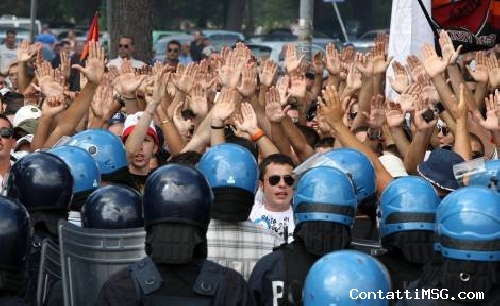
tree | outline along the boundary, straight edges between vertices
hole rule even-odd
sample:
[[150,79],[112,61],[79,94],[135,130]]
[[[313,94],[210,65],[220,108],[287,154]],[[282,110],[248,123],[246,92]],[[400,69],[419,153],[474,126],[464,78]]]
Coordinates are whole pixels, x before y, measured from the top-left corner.
[[153,0],[108,0],[108,30],[110,37],[110,59],[117,56],[118,45],[120,37],[125,36],[133,37],[135,43],[136,49],[135,57],[146,62],[151,62],[152,56],[152,25],[153,21],[152,6]]
[[245,0],[224,0],[224,14],[225,18],[224,27],[225,29],[234,30],[241,30],[241,26],[242,26],[245,8]]

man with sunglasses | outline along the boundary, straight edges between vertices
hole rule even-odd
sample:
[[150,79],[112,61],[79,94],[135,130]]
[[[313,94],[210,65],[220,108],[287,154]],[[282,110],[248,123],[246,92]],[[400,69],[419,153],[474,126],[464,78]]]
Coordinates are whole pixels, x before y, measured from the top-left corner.
[[143,66],[147,64],[139,60],[133,58],[134,53],[135,49],[134,41],[132,37],[124,36],[120,38],[118,48],[118,57],[109,61],[107,66],[115,66],[120,70],[124,59],[129,59],[132,65],[132,68],[137,69],[142,69]]
[[166,55],[164,64],[171,66],[176,67],[179,62],[179,58],[180,50],[181,46],[179,42],[175,40],[171,40],[168,44],[166,51]]
[[261,192],[261,197],[256,196],[256,201],[249,218],[255,223],[278,233],[282,237],[285,242],[291,242],[293,238],[294,225],[293,212],[291,205],[291,201],[293,194],[293,186],[295,179],[293,175],[293,161],[287,156],[279,154],[274,154],[263,159],[259,166],[259,188]]
[[0,184],[0,193],[5,195],[5,181],[7,177],[10,170],[11,166],[10,156],[12,148],[16,145],[16,140],[13,138],[14,132],[12,124],[4,114],[0,114]]

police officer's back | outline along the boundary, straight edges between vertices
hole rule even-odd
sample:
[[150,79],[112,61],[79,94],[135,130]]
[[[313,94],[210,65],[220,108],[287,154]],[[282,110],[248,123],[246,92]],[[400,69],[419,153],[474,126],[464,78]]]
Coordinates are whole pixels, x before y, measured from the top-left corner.
[[380,217],[379,226],[382,246],[387,249],[386,253],[378,258],[389,268],[393,289],[403,291],[409,282],[418,278],[422,273],[422,268],[426,262],[430,264],[438,260],[434,248],[435,213],[440,201],[438,194],[430,183],[419,177],[411,176],[397,178],[389,184],[381,195],[379,213]]
[[12,166],[7,183],[7,196],[15,198],[27,209],[30,214],[31,224],[34,230],[34,234],[29,259],[29,278],[26,293],[26,298],[31,304],[35,303],[41,251],[41,244],[44,239],[50,239],[57,243],[58,235],[57,225],[59,219],[68,219],[68,208],[71,202],[73,186],[73,178],[69,168],[63,160],[51,154],[45,153],[32,153],[19,160]]
[[249,284],[258,305],[301,305],[303,284],[310,267],[322,256],[331,251],[346,248],[351,241],[351,233],[350,229],[354,221],[356,209],[356,199],[353,185],[350,179],[341,171],[332,167],[320,166],[309,170],[299,178],[295,190],[293,201],[294,214],[296,225],[294,232],[294,241],[290,244],[281,246],[274,251],[257,262],[250,279]]
[[1,248],[0,255],[0,305],[9,306],[27,305],[21,297],[26,284],[27,272],[27,257],[29,253],[29,247],[31,238],[29,216],[27,210],[17,201],[0,195],[0,244]]
[[110,277],[101,290],[98,305],[254,305],[253,300],[242,277],[237,272],[206,260],[207,253],[206,232],[210,218],[210,213],[213,196],[207,181],[201,173],[188,166],[170,164],[159,168],[147,179],[143,195],[144,213],[144,220],[146,231],[146,252],[149,257]]
[[[422,276],[407,287],[410,292],[422,291],[422,289],[430,290],[441,293],[441,299],[430,300],[429,296],[419,300],[409,298],[399,302],[398,305],[500,305],[500,281],[498,277],[500,270],[500,247],[497,243],[500,239],[500,198],[499,194],[485,188],[471,187],[466,187],[453,192],[445,197],[437,208],[436,217],[436,244],[444,260],[439,266],[425,267]],[[484,293],[478,297],[477,293]]]

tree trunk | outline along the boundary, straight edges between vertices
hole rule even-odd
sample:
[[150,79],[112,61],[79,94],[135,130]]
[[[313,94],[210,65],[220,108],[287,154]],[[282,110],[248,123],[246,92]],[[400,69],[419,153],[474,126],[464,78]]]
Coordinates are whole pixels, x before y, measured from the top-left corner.
[[240,31],[243,21],[245,5],[246,0],[229,0],[227,4],[227,10],[225,13],[225,28],[229,30],[235,30]]
[[119,39],[123,36],[128,36],[134,39],[136,51],[134,57],[147,63],[151,63],[152,57],[152,4],[153,0],[108,0],[108,29],[110,37],[110,53],[109,57],[114,59],[117,55]]

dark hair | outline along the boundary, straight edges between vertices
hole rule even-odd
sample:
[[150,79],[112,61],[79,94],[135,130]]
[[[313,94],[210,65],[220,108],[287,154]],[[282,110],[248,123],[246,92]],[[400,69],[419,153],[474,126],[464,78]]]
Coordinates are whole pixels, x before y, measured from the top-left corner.
[[401,155],[396,145],[395,144],[392,144],[385,146],[386,147],[382,150],[388,151],[395,156],[401,158]]
[[169,164],[174,163],[188,165],[194,166],[199,162],[203,155],[195,151],[187,151],[187,152],[179,154],[176,155],[171,157],[170,159],[167,163]]
[[63,40],[59,43],[61,47],[65,45],[71,45],[69,41],[65,40]]
[[6,32],[6,35],[17,35],[17,32],[16,31],[12,29],[8,29]]
[[121,36],[120,39],[129,39],[131,41],[131,45],[135,45],[135,41],[133,37],[124,35],[125,36]]
[[173,44],[173,45],[177,45],[179,48],[180,50],[181,46],[181,45],[179,41],[175,40],[170,40],[167,46],[167,47]]
[[333,148],[335,144],[335,138],[331,137],[325,137],[316,142],[316,143],[314,146],[314,148],[326,148],[331,147]]
[[281,154],[272,154],[263,159],[259,165],[259,180],[263,180],[264,175],[267,170],[267,168],[270,164],[287,165],[294,167],[294,166],[293,162],[291,158],[285,155]]
[[13,126],[11,122],[5,114],[0,114],[0,120],[6,120],[4,121],[8,122],[9,126],[9,128],[13,128]]
[[475,141],[479,143],[480,145],[480,152],[483,157],[485,154],[485,147],[483,143],[479,137],[475,134],[471,132],[469,132],[470,139],[471,141]]
[[306,143],[307,142],[309,146],[313,148],[318,141],[320,140],[320,136],[319,135],[314,129],[304,125],[298,124],[296,124],[296,125],[302,133],[306,139]]
[[369,128],[368,126],[360,126],[356,127],[356,128],[352,130],[352,134],[355,135],[359,132],[368,132]]
[[306,73],[305,74],[306,79],[313,80],[314,80],[315,76],[313,73],[308,72]]

